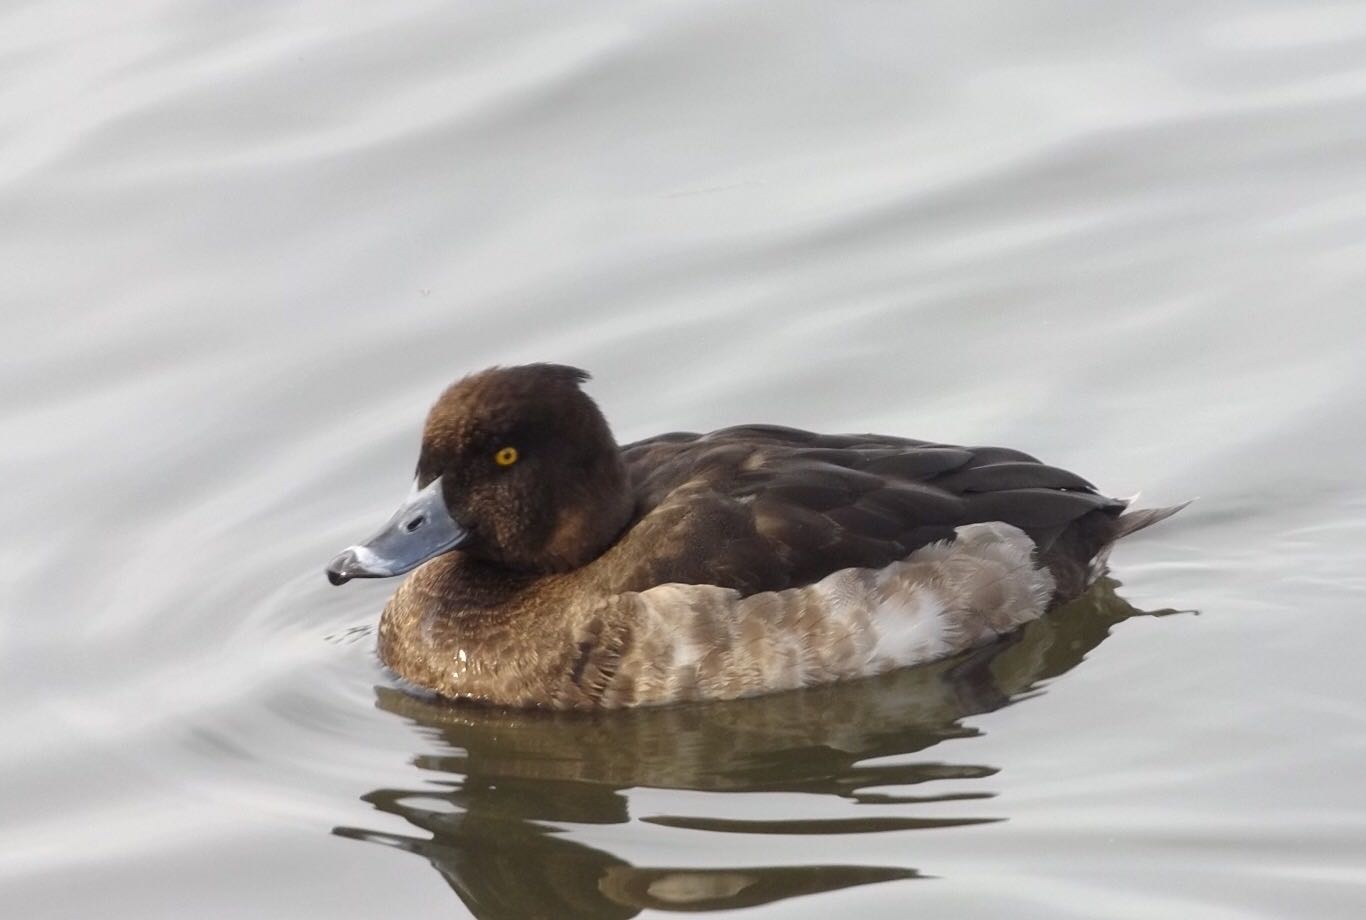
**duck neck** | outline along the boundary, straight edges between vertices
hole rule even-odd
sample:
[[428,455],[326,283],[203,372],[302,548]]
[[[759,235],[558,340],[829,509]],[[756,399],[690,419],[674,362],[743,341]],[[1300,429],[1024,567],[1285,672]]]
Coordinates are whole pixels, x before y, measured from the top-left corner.
[[566,571],[582,567],[599,556],[616,541],[634,515],[635,499],[620,452],[613,443],[612,450],[601,452],[579,478],[567,487],[568,494],[559,496],[555,504],[559,509],[540,554],[544,568],[550,571]]

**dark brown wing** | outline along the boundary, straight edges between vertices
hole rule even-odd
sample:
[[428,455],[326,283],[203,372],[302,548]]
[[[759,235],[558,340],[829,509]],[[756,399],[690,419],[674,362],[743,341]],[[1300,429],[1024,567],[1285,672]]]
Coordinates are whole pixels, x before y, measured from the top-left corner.
[[701,435],[681,433],[652,438],[621,448],[638,496],[637,521],[609,555],[623,579],[620,588],[640,589],[664,582],[714,583],[750,593],[807,584],[843,567],[882,567],[935,540],[951,538],[957,525],[1002,520],[1028,531],[1046,555],[1055,549],[1083,568],[1111,530],[1123,503],[1100,494],[1084,479],[1015,450],[987,447],[962,447],[876,435],[824,435],[773,426],[744,426]]

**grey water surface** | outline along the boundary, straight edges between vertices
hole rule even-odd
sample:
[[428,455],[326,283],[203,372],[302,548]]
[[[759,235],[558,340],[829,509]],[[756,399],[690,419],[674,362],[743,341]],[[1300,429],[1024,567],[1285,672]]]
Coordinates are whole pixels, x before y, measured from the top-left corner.
[[[856,2],[382,3],[18,0],[0,11],[0,917],[565,918],[740,910],[747,917],[1362,917],[1366,905],[1366,2]],[[870,681],[749,701],[582,718],[441,707],[405,696],[375,661],[373,627],[393,582],[329,587],[321,569],[336,550],[375,529],[406,491],[423,413],[440,388],[467,370],[533,359],[582,365],[620,440],[755,421],[1021,448],[1148,504],[1200,501],[1115,552],[1115,583],[978,654]]]

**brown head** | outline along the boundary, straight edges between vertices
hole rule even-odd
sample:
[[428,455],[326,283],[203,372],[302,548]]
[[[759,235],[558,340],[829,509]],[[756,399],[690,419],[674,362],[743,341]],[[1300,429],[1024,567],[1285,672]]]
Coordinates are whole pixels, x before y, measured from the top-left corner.
[[400,574],[437,555],[454,550],[512,570],[533,573],[562,571],[581,566],[601,554],[628,523],[634,506],[625,469],[607,423],[595,403],[579,387],[589,376],[583,371],[559,365],[537,364],[518,367],[489,369],[458,380],[441,395],[427,416],[413,491],[379,535],[340,554],[327,569],[335,585],[355,577],[377,577]]

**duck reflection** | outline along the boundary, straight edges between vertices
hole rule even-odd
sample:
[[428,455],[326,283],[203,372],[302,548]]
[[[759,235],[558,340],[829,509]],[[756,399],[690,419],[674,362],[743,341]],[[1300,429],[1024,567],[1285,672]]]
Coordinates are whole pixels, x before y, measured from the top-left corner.
[[[912,758],[946,739],[976,736],[962,720],[1031,696],[1040,683],[1070,671],[1123,620],[1140,613],[1114,594],[1115,582],[1105,581],[1086,595],[998,643],[949,661],[857,682],[738,701],[591,714],[509,711],[439,703],[380,686],[376,704],[437,734],[444,752],[417,756],[415,763],[435,776],[426,789],[378,789],[363,798],[377,809],[401,817],[424,833],[414,837],[340,826],[335,834],[399,847],[428,859],[474,915],[481,918],[627,918],[645,909],[681,911],[733,909],[869,883],[920,878],[913,867],[826,864],[738,866],[726,854],[726,835],[812,835],[813,849],[825,849],[834,835],[950,827],[1004,820],[985,808],[990,789],[938,791],[945,780],[982,781],[999,771],[994,766]],[[619,855],[573,840],[562,827],[625,824],[631,820],[627,791],[636,787],[728,793],[781,792],[837,797],[855,805],[849,818],[779,816],[757,819],[664,815],[636,816],[641,823],[709,833],[718,865],[713,868],[640,866]],[[920,804],[982,799],[981,815],[930,818],[913,812]]]

